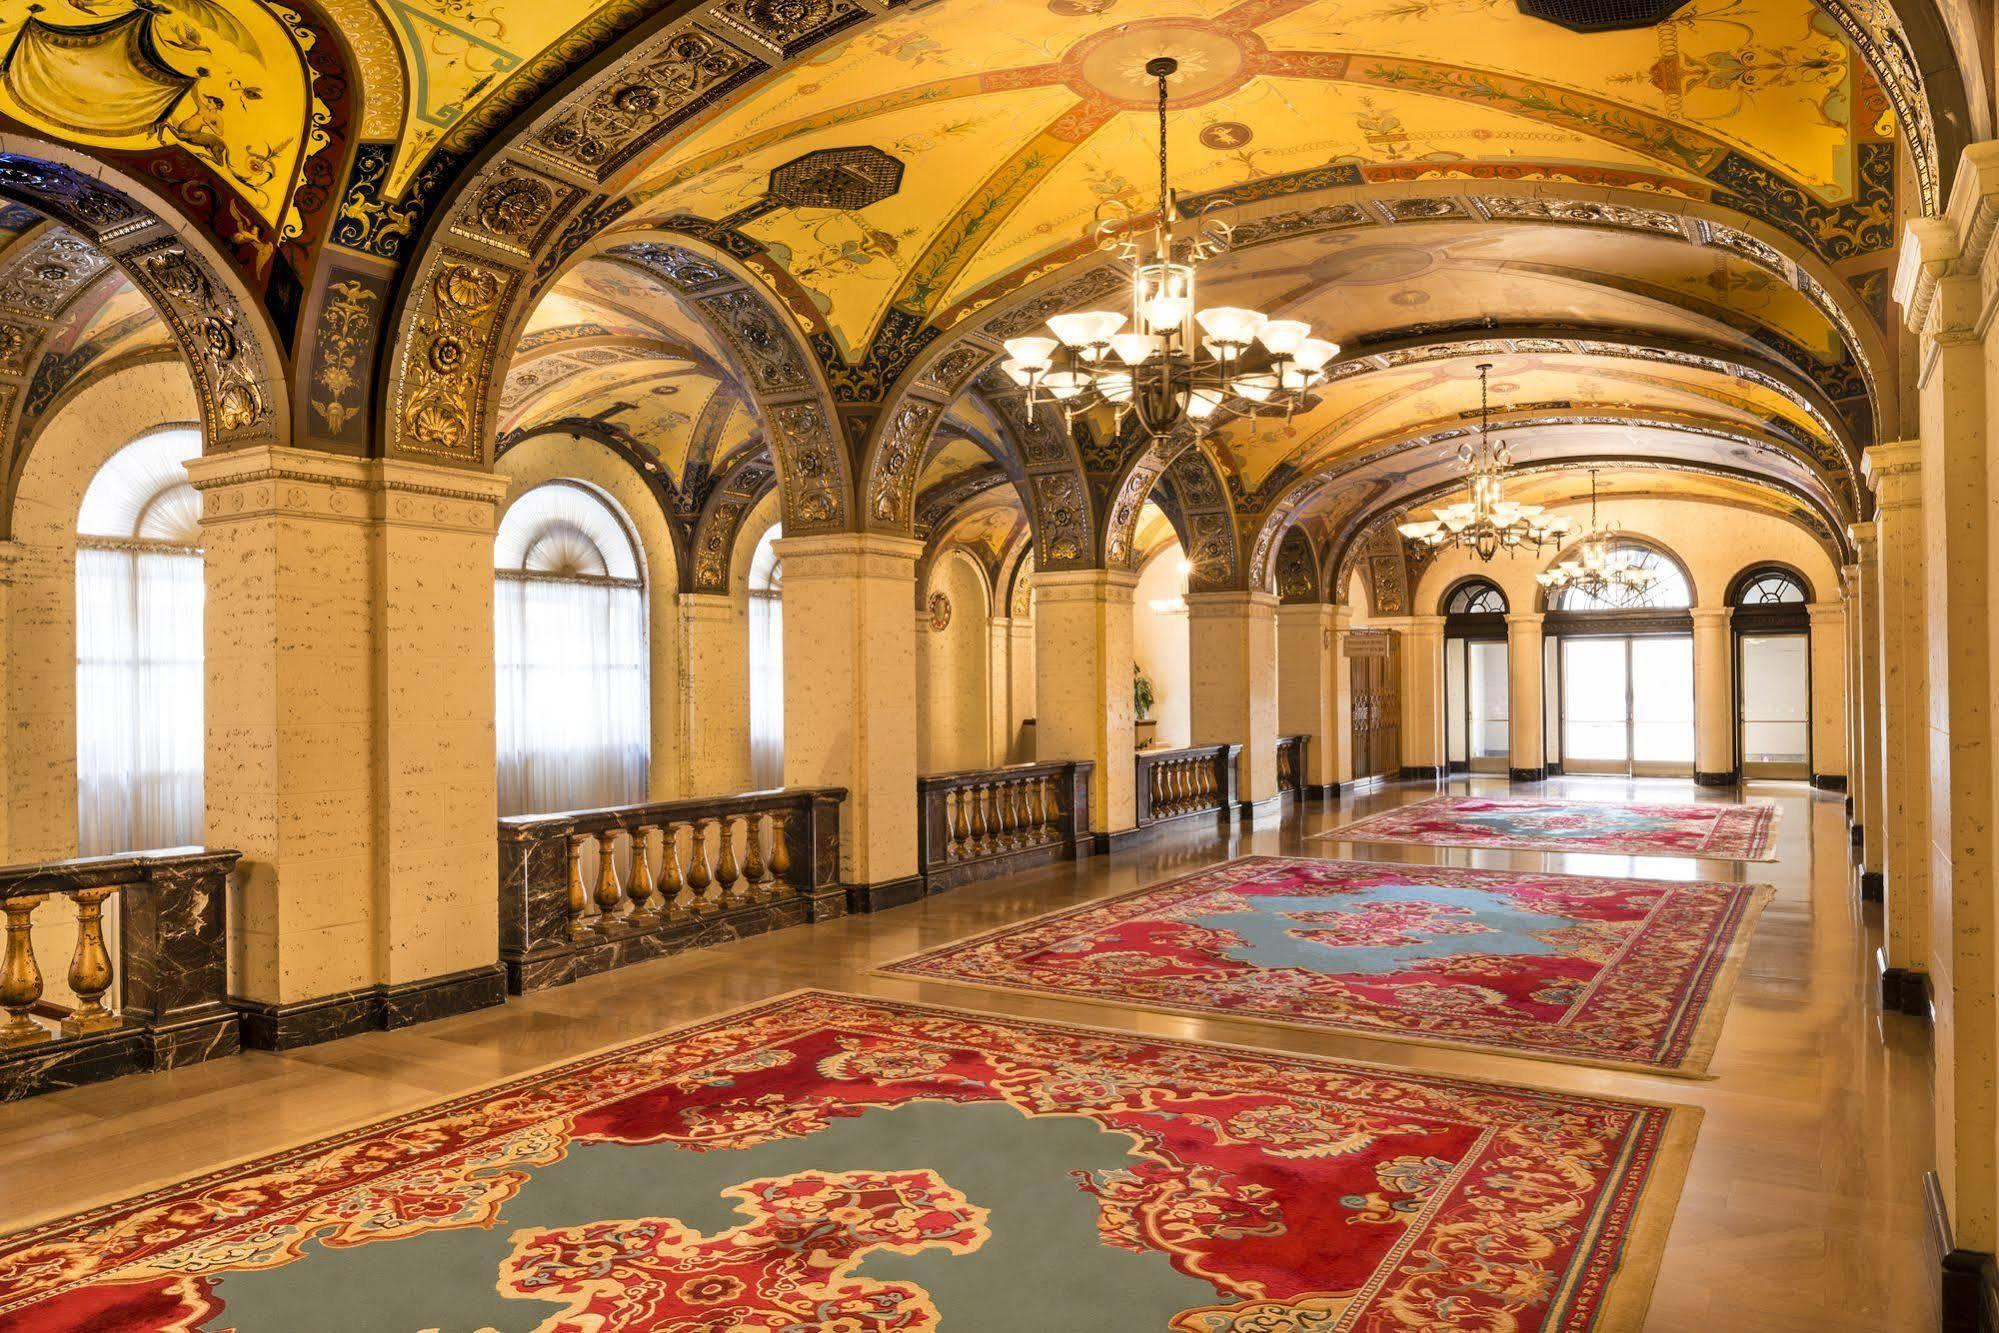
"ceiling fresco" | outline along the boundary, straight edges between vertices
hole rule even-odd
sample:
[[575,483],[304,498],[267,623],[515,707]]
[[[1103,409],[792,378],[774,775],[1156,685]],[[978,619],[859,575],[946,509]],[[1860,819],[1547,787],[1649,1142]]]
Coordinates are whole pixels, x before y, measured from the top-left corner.
[[[795,280],[847,356],[856,359],[891,312],[948,324],[1054,258],[1071,256],[1100,206],[1141,213],[1153,205],[1153,126],[1142,60],[1163,50],[1182,61],[1169,131],[1176,188],[1195,195],[1308,174],[1326,183],[1492,177],[1630,186],[1759,210],[1805,245],[1840,260],[1884,250],[1893,240],[1893,115],[1846,40],[1811,0],[1699,0],[1654,30],[1582,36],[1522,17],[1509,0],[1252,0],[1237,4],[1092,2],[1010,6],[998,29],[987,6],[944,4],[883,23],[780,75],[682,139],[629,186],[635,224],[690,215],[746,234]],[[856,210],[793,206],[771,192],[770,172],[805,154],[872,144],[901,162],[900,189]]]

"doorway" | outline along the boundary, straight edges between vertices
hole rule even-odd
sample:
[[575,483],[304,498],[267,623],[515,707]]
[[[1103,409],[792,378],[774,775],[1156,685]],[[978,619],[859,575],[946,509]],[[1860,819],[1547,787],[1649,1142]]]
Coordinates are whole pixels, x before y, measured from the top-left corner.
[[1684,776],[1692,774],[1695,751],[1692,638],[1690,634],[1633,636],[1567,636],[1560,641],[1561,760],[1564,772],[1615,774],[1630,776]]
[[1809,636],[1795,633],[1772,634],[1744,633],[1737,636],[1738,664],[1738,743],[1744,777],[1804,779],[1811,773],[1810,728]]
[[1506,641],[1453,638],[1446,641],[1447,760],[1452,771],[1506,773],[1510,758],[1510,710],[1508,648]]

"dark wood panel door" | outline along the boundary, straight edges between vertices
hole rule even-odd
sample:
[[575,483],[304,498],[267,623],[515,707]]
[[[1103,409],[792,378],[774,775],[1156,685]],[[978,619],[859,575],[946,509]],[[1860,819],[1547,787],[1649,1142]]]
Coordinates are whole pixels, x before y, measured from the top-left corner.
[[1355,779],[1398,776],[1401,768],[1399,731],[1400,711],[1399,635],[1392,630],[1355,631],[1349,636],[1347,648],[1351,666],[1352,740]]

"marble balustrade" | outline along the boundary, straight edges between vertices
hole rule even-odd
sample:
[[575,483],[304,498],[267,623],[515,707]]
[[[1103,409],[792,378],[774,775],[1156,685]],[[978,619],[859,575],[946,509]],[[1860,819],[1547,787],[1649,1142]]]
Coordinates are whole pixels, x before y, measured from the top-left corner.
[[[234,851],[181,848],[0,868],[0,915],[4,915],[4,942],[0,954],[0,1101],[149,1070],[172,1068],[235,1053],[240,1049],[240,1018],[228,1002],[226,905],[229,879],[240,855]],[[33,932],[36,913],[57,896],[76,905],[75,945],[67,962],[37,957]],[[64,965],[73,1005],[55,1005],[45,997],[45,969]],[[106,944],[105,907],[115,900],[119,914],[116,945]]]
[[928,775],[918,779],[919,827],[919,870],[927,894],[968,882],[1090,853],[1092,762],[1085,760],[1018,764],[992,769]]
[[1137,752],[1135,756],[1137,821],[1140,828],[1169,820],[1204,814],[1232,813],[1238,802],[1238,760],[1243,746],[1234,743]]

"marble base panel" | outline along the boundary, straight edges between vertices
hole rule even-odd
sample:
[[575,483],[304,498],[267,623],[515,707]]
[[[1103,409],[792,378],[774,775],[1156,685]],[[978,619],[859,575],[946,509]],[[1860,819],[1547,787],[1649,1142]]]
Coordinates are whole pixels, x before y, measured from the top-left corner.
[[1845,792],[1847,785],[1847,779],[1844,775],[1830,774],[1813,774],[1810,779],[1810,785],[1819,790]]
[[1931,1011],[1927,973],[1917,970],[1883,966],[1880,973],[1883,1010],[1927,1019]]
[[240,1050],[238,1018],[233,1011],[184,1020],[162,1029],[132,1023],[77,1038],[57,1037],[42,1043],[0,1049],[0,1103],[136,1074],[179,1067],[235,1054]]
[[1079,850],[1060,841],[1053,841],[1037,846],[975,859],[947,863],[922,872],[926,895],[934,895],[964,885],[1091,854],[1091,847],[1086,842]]
[[1859,890],[1862,902],[1882,903],[1886,895],[1883,874],[1877,871],[1863,871],[1859,877]]
[[[563,984],[625,966],[720,944],[844,914],[847,895],[836,890],[831,894],[800,895],[744,904],[645,929],[622,927],[584,939],[547,946],[518,956],[503,956],[507,990],[516,995]],[[836,896],[841,900],[837,905],[824,900]]]
[[848,910],[855,913],[862,913],[886,910],[918,901],[925,896],[925,882],[920,874],[877,884],[847,886]]
[[1712,772],[1697,771],[1693,774],[1696,785],[1710,787],[1736,786],[1740,783],[1740,775],[1738,770],[1731,770]]
[[373,986],[281,1005],[232,997],[231,1003],[241,1016],[243,1046],[254,1049],[290,1050],[369,1031],[404,1027],[504,1003],[507,973],[498,964],[406,983]]
[[1513,767],[1508,770],[1509,781],[1515,783],[1537,783],[1547,780],[1548,770],[1544,765],[1535,767]]
[[1927,1240],[1933,1259],[1938,1263],[1939,1333],[1999,1333],[1999,1264],[1992,1253],[1956,1248],[1940,1179],[1935,1171],[1924,1172],[1924,1199]]

